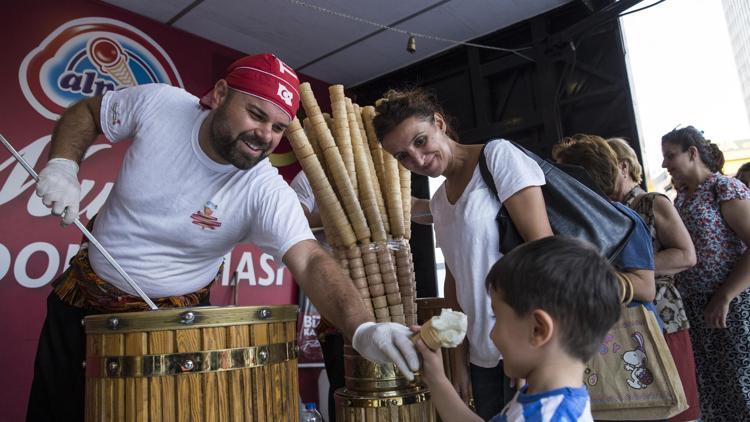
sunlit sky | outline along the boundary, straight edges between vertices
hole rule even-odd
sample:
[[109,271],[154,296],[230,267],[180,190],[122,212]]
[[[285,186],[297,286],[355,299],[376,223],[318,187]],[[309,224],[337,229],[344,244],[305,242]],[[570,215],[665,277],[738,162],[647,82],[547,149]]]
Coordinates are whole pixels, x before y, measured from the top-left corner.
[[651,8],[622,18],[631,80],[642,145],[647,169],[659,171],[661,160],[660,137],[678,125],[692,125],[704,131],[705,136],[720,145],[724,142],[750,138],[750,129],[721,0],[668,0]]

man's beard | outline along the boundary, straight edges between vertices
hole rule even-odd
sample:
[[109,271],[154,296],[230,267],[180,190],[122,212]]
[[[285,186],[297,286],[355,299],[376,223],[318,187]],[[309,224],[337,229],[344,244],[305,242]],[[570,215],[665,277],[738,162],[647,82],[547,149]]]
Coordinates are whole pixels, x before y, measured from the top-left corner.
[[[222,158],[241,170],[247,170],[253,167],[269,155],[269,145],[259,139],[255,136],[248,132],[241,133],[234,139],[230,133],[230,129],[227,124],[226,112],[224,106],[220,106],[216,111],[211,123],[211,142],[214,149]],[[247,156],[240,151],[242,141],[255,149],[262,150],[261,155],[257,157]]]

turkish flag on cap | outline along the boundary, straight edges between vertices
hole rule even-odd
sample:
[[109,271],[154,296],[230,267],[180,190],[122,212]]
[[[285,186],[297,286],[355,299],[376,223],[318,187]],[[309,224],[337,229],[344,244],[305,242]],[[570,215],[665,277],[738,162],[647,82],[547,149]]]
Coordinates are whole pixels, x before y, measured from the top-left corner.
[[[296,116],[299,105],[299,81],[296,74],[292,68],[288,66],[271,53],[265,53],[256,55],[243,57],[230,65],[224,78],[228,85],[233,89],[262,99],[271,102],[283,111],[292,119]],[[211,99],[213,89],[201,98],[200,104],[206,108],[214,108]]]

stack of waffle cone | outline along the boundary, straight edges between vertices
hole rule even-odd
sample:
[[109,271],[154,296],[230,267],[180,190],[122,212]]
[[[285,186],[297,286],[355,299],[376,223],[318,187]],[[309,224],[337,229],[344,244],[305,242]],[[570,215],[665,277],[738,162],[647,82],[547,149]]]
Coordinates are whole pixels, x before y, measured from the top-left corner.
[[302,167],[310,182],[312,188],[315,193],[316,200],[324,226],[330,231],[332,236],[329,240],[343,245],[353,245],[356,241],[355,233],[346,217],[339,201],[328,178],[326,178],[323,168],[298,120],[295,118],[287,128],[286,135]]
[[374,164],[383,188],[383,199],[389,223],[389,246],[392,251],[396,274],[395,281],[398,285],[401,298],[400,308],[397,312],[403,311],[403,320],[408,325],[416,324],[416,307],[415,303],[416,287],[410,247],[407,234],[410,235],[410,218],[411,192],[411,175],[406,169],[399,165],[395,159],[381,148],[375,134],[373,120],[375,113],[374,108],[365,106],[362,110],[362,116]]
[[404,227],[404,239],[411,239],[411,226],[409,223],[411,220],[411,172],[399,163],[398,165],[401,193],[403,215]]
[[414,271],[410,246],[407,240],[403,239],[396,244],[395,253],[396,273],[400,291],[402,298],[402,304],[407,325],[414,325],[417,323],[416,316],[416,310],[415,295],[416,297]]
[[376,137],[372,123],[375,110],[371,107],[361,108],[344,96],[343,86],[338,85],[330,87],[332,118],[323,114],[308,83],[301,84],[301,103],[307,115],[303,127],[295,118],[286,133],[297,157],[311,184],[327,236],[334,250],[334,256],[349,275],[365,305],[379,323],[389,321],[405,324],[416,324],[415,290],[413,268],[408,241],[409,232],[410,174],[388,154],[383,152]]
[[355,195],[357,195],[358,188],[357,177],[351,140],[348,115],[346,104],[346,99],[342,85],[334,85],[329,87],[329,94],[331,99],[332,117],[332,130],[336,144],[339,150],[350,180]]
[[381,214],[386,217],[384,220],[384,225],[387,232],[391,233],[390,224],[387,215],[387,211],[385,205],[385,197],[384,193],[385,187],[385,179],[383,161],[383,151],[377,138],[373,123],[376,112],[373,106],[367,106],[361,109],[361,116],[365,130],[367,142],[372,160],[372,167],[379,181],[380,195],[379,205],[381,210]]

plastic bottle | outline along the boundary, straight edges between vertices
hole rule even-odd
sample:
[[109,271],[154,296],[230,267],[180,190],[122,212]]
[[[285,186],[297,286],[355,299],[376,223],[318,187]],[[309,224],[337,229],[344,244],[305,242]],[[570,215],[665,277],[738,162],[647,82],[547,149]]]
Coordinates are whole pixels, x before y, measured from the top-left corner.
[[301,417],[301,422],[323,422],[322,415],[318,411],[315,403],[307,403]]

